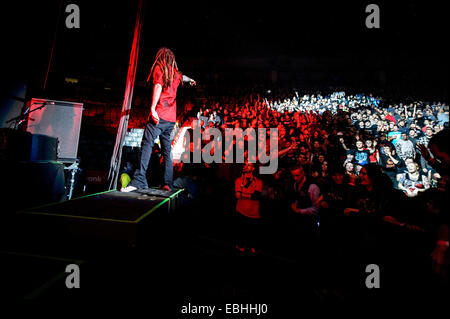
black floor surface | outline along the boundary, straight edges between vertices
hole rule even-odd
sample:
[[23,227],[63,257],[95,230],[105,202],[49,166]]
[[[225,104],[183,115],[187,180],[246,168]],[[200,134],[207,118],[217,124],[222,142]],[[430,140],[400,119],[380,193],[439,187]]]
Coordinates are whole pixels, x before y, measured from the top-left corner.
[[[107,242],[48,237],[43,234],[38,238],[21,234],[13,215],[6,215],[1,234],[2,283],[1,289],[4,300],[58,301],[65,302],[92,302],[96,300],[112,303],[145,304],[149,312],[164,313],[164,318],[191,318],[180,313],[183,305],[215,305],[223,308],[221,313],[216,312],[213,318],[232,318],[238,315],[223,313],[227,303],[254,304],[267,304],[269,310],[265,318],[284,318],[303,313],[304,309],[337,304],[386,304],[394,301],[409,302],[418,300],[424,304],[439,302],[435,297],[443,294],[436,291],[426,291],[413,283],[418,282],[411,272],[399,281],[406,283],[411,275],[410,285],[393,285],[382,278],[382,288],[369,290],[365,286],[366,274],[361,264],[342,261],[343,256],[318,249],[313,255],[307,244],[301,245],[288,245],[287,241],[280,240],[264,246],[255,253],[242,252],[236,249],[233,231],[233,221],[229,215],[229,207],[205,200],[202,205],[182,208],[156,227],[151,227],[154,233],[135,245],[121,242]],[[72,262],[80,266],[80,289],[67,289],[65,267]],[[275,231],[272,238],[281,236],[283,231]],[[214,203],[216,208],[212,213],[210,208]],[[257,318],[250,314],[244,318]]]

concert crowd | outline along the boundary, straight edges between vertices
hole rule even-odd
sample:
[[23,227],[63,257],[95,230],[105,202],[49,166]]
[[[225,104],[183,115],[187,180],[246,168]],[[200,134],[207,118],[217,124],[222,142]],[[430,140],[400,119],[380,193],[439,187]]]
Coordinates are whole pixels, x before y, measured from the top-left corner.
[[[384,284],[407,295],[412,295],[420,289],[428,289],[439,299],[448,288],[448,166],[449,162],[448,137],[449,108],[445,103],[429,102],[388,103],[381,98],[360,94],[348,95],[344,92],[335,92],[329,95],[311,94],[300,96],[297,90],[290,94],[267,91],[263,94],[245,95],[241,98],[226,96],[205,101],[199,111],[191,114],[194,125],[201,125],[202,133],[209,128],[278,128],[278,169],[273,175],[258,175],[258,164],[247,158],[244,164],[214,163],[210,164],[176,163],[174,187],[186,188],[185,200],[205,223],[205,227],[210,227],[209,220],[229,221],[231,228],[224,232],[236,241],[235,250],[242,255],[272,254],[291,258],[301,264],[301,268],[338,296],[345,296],[359,290],[361,284],[357,276],[366,265],[375,264],[386,270]],[[248,139],[243,143],[236,143],[235,147],[247,147]]]

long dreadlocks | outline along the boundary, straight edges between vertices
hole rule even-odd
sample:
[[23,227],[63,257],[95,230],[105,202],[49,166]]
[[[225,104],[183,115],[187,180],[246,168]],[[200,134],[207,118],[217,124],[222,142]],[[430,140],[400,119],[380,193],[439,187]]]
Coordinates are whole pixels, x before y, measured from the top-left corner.
[[170,87],[173,81],[175,72],[179,73],[178,67],[176,62],[174,53],[169,49],[165,47],[161,47],[158,51],[155,57],[155,60],[152,66],[150,73],[148,77],[147,82],[149,81],[153,72],[155,66],[158,65],[163,73],[163,87],[165,88]]

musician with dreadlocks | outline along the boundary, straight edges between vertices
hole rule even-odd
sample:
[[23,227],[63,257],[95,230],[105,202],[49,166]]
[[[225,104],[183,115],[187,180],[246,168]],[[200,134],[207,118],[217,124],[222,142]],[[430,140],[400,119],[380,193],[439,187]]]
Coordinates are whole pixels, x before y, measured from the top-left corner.
[[149,75],[147,81],[148,82],[153,75],[153,94],[150,114],[145,128],[141,146],[141,155],[139,167],[136,171],[132,180],[127,187],[120,190],[123,192],[130,192],[134,190],[148,188],[146,176],[147,169],[149,164],[155,139],[159,136],[163,157],[165,170],[164,175],[164,190],[171,190],[173,186],[173,165],[171,151],[171,136],[176,120],[176,97],[177,89],[180,83],[185,82],[191,85],[197,85],[194,80],[184,75],[179,71],[174,54],[169,48],[160,48],[157,53]]

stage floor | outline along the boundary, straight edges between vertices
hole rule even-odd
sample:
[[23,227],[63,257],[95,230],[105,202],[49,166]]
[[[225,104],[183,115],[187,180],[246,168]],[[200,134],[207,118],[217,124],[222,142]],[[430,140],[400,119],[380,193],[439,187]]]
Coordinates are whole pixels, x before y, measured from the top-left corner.
[[64,239],[70,241],[83,239],[90,243],[97,241],[105,242],[122,242],[126,245],[136,245],[138,241],[144,241],[164,227],[169,217],[178,207],[178,195],[182,193],[183,189],[168,192],[157,189],[147,189],[126,193],[115,191],[108,191],[73,199],[68,201],[49,204],[21,211],[17,215],[17,225],[21,225],[18,231],[22,234],[22,238],[32,241],[47,237],[50,241],[59,242]]
[[125,193],[117,191],[110,191],[86,196],[63,202],[50,204],[21,211],[20,214],[27,214],[65,217],[111,221],[130,222],[139,222],[153,212],[176,197],[183,190],[178,190],[169,192],[156,189],[148,189]]

